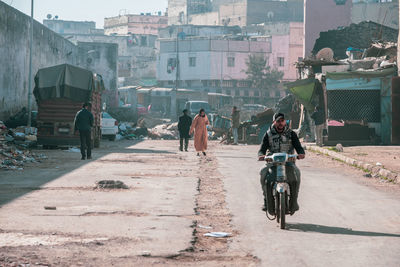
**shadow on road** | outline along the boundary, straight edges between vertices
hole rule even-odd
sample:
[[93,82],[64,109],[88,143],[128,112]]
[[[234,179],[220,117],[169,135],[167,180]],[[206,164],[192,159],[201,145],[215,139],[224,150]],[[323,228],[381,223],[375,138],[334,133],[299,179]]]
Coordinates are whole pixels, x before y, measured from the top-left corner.
[[126,148],[123,151],[119,151],[119,153],[140,153],[138,154],[145,153],[162,154],[178,154],[170,151],[162,150],[145,149],[141,149],[129,148],[130,147]]
[[352,230],[351,228],[347,228],[328,226],[313,224],[309,224],[298,223],[294,224],[286,224],[289,231],[310,232],[320,233],[325,234],[333,234],[346,235],[369,236],[375,236],[396,237],[400,237],[400,234],[393,234],[376,232],[360,231]]
[[59,178],[64,175],[93,161],[100,160],[105,156],[112,153],[139,154],[177,154],[173,152],[164,150],[134,148],[134,146],[141,142],[143,140],[138,140],[134,141],[106,142],[98,149],[93,149],[93,160],[87,161],[80,160],[80,153],[71,153],[60,150],[50,151],[51,155],[48,160],[42,164],[35,165],[27,168],[23,171],[19,172],[9,171],[0,171],[0,207],[35,190],[41,190],[43,185]]

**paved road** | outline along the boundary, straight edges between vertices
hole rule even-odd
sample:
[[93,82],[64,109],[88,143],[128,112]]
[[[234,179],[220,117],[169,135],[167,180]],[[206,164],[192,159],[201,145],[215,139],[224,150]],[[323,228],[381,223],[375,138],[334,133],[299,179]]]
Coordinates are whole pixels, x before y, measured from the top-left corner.
[[[197,186],[196,169],[197,159],[194,153],[177,153],[176,142],[150,141],[135,144],[128,141],[121,142],[105,142],[101,149],[94,150],[93,160],[80,161],[80,154],[63,151],[48,151],[49,161],[20,172],[0,172],[0,255],[26,255],[25,250],[35,252],[41,260],[48,259],[54,265],[61,266],[71,265],[74,258],[81,259],[81,265],[97,265],[90,258],[95,258],[104,266],[111,266],[102,260],[113,258],[119,260],[147,253],[154,255],[174,254],[189,247],[192,236],[192,218]],[[126,190],[104,190],[94,189],[96,182],[102,180],[120,180],[130,187]],[[52,246],[48,253],[39,245]],[[56,208],[47,211],[46,206]],[[96,239],[102,243],[96,246]],[[89,245],[78,246],[80,243]],[[32,259],[28,256],[27,263]]]
[[260,258],[263,266],[399,266],[400,260],[400,198],[398,193],[387,192],[362,182],[362,176],[354,177],[356,172],[345,170],[348,166],[340,168],[340,164],[330,162],[314,155],[309,155],[307,159],[298,163],[302,173],[302,182],[299,200],[300,206],[300,211],[287,219],[289,230],[280,230],[275,222],[267,221],[265,214],[261,210],[262,198],[258,172],[263,163],[255,161],[255,157],[258,147],[252,146],[221,147],[216,152],[221,172],[225,177],[228,206],[233,215],[233,224],[240,233],[233,243],[231,248],[247,251]]

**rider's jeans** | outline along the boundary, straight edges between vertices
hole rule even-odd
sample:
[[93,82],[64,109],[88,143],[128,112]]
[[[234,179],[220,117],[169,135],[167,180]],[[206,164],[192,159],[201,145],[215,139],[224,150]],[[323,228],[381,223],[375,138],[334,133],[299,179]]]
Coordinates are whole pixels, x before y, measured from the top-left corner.
[[[298,193],[300,185],[301,177],[299,168],[294,164],[293,163],[289,163],[287,164],[286,165],[286,176],[288,180],[289,184],[294,184],[297,192]],[[274,171],[274,167],[270,165],[265,165],[260,171],[260,182],[263,190],[264,196],[266,191],[266,186],[265,179],[270,182],[274,182],[276,177],[273,172]]]

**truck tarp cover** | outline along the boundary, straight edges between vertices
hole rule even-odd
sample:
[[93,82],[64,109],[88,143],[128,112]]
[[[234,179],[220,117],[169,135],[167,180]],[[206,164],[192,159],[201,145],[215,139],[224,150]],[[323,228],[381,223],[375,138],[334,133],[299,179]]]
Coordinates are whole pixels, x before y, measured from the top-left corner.
[[45,100],[57,98],[65,98],[81,102],[88,101],[92,90],[95,90],[95,84],[92,72],[78,67],[66,64],[63,64],[47,68],[40,69],[35,76],[35,87],[33,92],[38,102]]

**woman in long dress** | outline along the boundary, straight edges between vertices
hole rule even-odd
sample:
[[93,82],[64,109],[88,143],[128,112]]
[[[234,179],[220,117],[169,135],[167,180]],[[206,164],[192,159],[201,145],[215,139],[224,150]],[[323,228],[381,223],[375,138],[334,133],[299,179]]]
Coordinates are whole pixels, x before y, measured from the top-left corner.
[[205,156],[206,154],[207,146],[208,134],[207,129],[207,125],[209,125],[209,121],[204,109],[200,109],[199,114],[197,114],[193,120],[190,130],[190,134],[194,134],[194,145],[198,156],[199,156],[201,151]]

